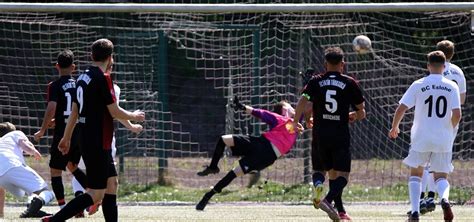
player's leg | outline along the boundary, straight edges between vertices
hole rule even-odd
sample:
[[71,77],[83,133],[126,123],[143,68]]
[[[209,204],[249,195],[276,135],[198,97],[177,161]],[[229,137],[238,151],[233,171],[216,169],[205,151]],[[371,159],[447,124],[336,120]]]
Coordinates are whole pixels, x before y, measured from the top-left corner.
[[320,149],[319,150],[320,146],[318,139],[314,134],[313,136],[311,154],[312,167],[313,171],[312,177],[313,183],[313,206],[317,209],[319,208],[319,204],[323,195],[324,190],[324,186],[323,185],[325,180],[326,170],[324,165],[323,158],[327,158],[324,152],[323,153]]
[[421,195],[421,185],[423,170],[426,165],[429,161],[431,153],[427,152],[418,152],[410,149],[408,156],[402,162],[410,168],[410,176],[408,180],[409,196],[410,201],[411,205],[411,213],[408,219],[410,221],[418,221],[420,210],[420,205],[419,198]]
[[211,190],[204,195],[200,201],[196,206],[196,210],[204,210],[205,206],[207,205],[209,201],[216,193],[220,193],[224,187],[228,186],[237,176],[241,176],[244,175],[242,168],[239,165],[232,170],[227,173]]
[[430,212],[434,211],[436,207],[435,200],[435,193],[437,188],[436,187],[434,176],[432,171],[427,178],[428,182],[428,194],[426,198],[427,211]]
[[79,128],[76,128],[73,133],[73,135],[71,141],[71,145],[69,153],[67,154],[68,160],[67,166],[68,170],[72,173],[75,179],[80,183],[82,187],[87,187],[87,178],[84,172],[81,168],[78,167],[81,157],[78,138],[79,140]]
[[262,170],[269,166],[273,164],[277,157],[269,141],[263,137],[250,137],[249,140],[250,142],[248,147],[252,151],[239,160],[239,165],[232,170],[214,186],[215,187],[205,194],[201,200],[196,206],[196,210],[203,210],[214,194],[222,192],[222,189],[229,185],[237,176],[242,176],[249,173],[253,171],[257,171]]
[[106,189],[104,197],[102,201],[102,208],[105,221],[111,222],[116,221],[118,221],[118,215],[117,198],[118,184],[118,180],[117,173],[112,155],[110,155],[109,164],[109,171],[107,183],[107,189]]
[[[71,182],[73,192],[75,197],[77,197],[85,193],[85,189],[73,175]],[[79,169],[80,167],[82,171],[85,172],[85,167],[83,161],[81,157],[78,166]],[[74,217],[79,218],[84,217],[84,212],[82,211]]]
[[51,179],[51,186],[56,198],[58,205],[60,208],[64,207],[65,203],[64,187],[62,179],[62,173],[66,168],[68,160],[67,156],[62,155],[58,148],[59,139],[55,136],[53,139],[53,143],[50,149],[50,161],[49,163]]
[[232,135],[224,135],[219,137],[216,144],[215,150],[214,150],[210,165],[206,167],[203,171],[198,172],[197,175],[202,176],[206,176],[209,174],[215,174],[219,172],[218,163],[224,152],[226,146],[234,146],[234,141],[232,137]]
[[[109,161],[110,152],[103,150],[101,145],[95,146],[92,144],[85,144],[81,148],[81,153],[86,167],[87,183],[88,191],[68,202],[65,207],[48,219],[50,221],[63,221],[69,219],[93,204],[97,203],[103,199],[106,191],[109,171]],[[80,140],[84,142],[88,140]]]
[[9,184],[6,184],[6,188],[11,191],[15,195],[20,195],[22,196],[26,193],[33,196],[30,201],[27,208],[20,216],[20,218],[40,217],[48,214],[40,211],[43,205],[47,204],[54,198],[54,194],[48,188],[48,186],[41,176],[28,166],[22,166],[13,168],[7,172],[4,176],[9,178]]
[[449,201],[449,197],[450,185],[447,179],[448,178],[448,174],[452,172],[454,168],[451,162],[452,160],[452,153],[433,153],[432,159],[431,164],[432,162],[432,169],[435,173],[434,174],[437,190],[439,197],[441,206],[443,210],[444,220],[447,221],[452,221],[454,217],[451,208]]
[[427,213],[428,212],[427,205],[425,198],[425,192],[427,189],[427,188],[429,181],[430,174],[429,172],[429,168],[427,167],[425,167],[423,171],[421,187],[420,204],[420,213],[423,214]]
[[0,218],[3,218],[4,217],[4,213],[5,197],[5,189],[1,187],[0,188]]

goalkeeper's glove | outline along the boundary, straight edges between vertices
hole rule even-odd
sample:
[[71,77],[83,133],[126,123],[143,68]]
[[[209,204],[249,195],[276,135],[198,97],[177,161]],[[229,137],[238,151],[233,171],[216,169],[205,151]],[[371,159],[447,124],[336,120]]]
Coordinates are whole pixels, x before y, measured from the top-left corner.
[[233,102],[232,106],[236,112],[237,111],[240,110],[245,111],[246,109],[245,105],[240,102],[237,96],[235,96],[233,100]]

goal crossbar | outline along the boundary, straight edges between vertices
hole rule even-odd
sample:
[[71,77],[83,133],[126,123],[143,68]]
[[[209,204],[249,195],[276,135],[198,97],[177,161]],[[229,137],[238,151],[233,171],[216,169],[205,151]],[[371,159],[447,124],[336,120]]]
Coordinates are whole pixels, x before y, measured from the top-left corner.
[[116,12],[164,12],[187,13],[268,13],[289,12],[300,13],[305,12],[309,13],[322,12],[402,12],[425,11],[469,11],[474,10],[474,2],[454,2],[450,3],[444,2],[436,3],[333,3],[329,4],[313,3],[289,4],[158,4],[116,3],[0,3],[0,12],[62,12],[66,13],[71,12],[107,12],[111,13]]

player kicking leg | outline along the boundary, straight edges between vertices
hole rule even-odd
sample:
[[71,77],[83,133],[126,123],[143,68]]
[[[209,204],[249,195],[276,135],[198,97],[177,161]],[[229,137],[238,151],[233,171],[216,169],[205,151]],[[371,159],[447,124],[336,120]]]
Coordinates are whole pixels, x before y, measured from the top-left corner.
[[205,194],[196,206],[196,210],[204,210],[209,201],[216,193],[220,193],[222,189],[229,185],[237,176],[241,176],[249,173],[253,171],[257,171],[262,170],[273,164],[277,158],[288,153],[296,141],[297,133],[303,131],[302,124],[293,123],[292,117],[294,112],[290,104],[285,102],[281,102],[275,105],[275,112],[271,112],[266,110],[254,108],[241,104],[236,97],[234,100],[234,108],[237,110],[242,110],[260,119],[269,125],[271,131],[265,132],[261,137],[256,137],[241,135],[224,135],[219,138],[210,165],[202,171],[197,173],[200,177],[219,172],[217,164],[223,153],[225,146],[229,146],[234,156],[243,156],[239,161],[239,165],[227,173],[210,191]]
[[[344,52],[338,47],[330,47],[325,50],[325,64],[326,72],[319,75],[314,75],[308,82],[304,89],[296,109],[295,120],[299,120],[306,109],[308,102],[312,102],[313,118],[315,123],[313,127],[312,153],[313,175],[313,183],[314,189],[313,204],[315,207],[325,211],[332,220],[339,220],[341,219],[350,220],[342,204],[342,193],[348,181],[351,168],[350,135],[348,124],[365,118],[365,107],[361,89],[354,79],[346,75],[342,74],[344,69]],[[328,172],[329,178],[329,190],[325,197],[321,200],[326,172]],[[333,200],[338,211],[332,206]],[[350,111],[350,107],[355,107],[355,111]]]
[[410,168],[410,176],[408,184],[410,201],[412,206],[411,213],[408,218],[408,221],[419,221],[419,214],[420,210],[419,199],[421,192],[421,184],[424,167],[430,163],[430,168],[434,173],[438,193],[443,211],[445,221],[452,221],[454,217],[449,202],[449,184],[447,180],[447,175],[454,169],[451,163],[452,157],[452,147],[455,139],[456,129],[461,117],[459,88],[453,81],[443,78],[442,74],[445,67],[446,58],[443,52],[439,51],[435,51],[428,54],[428,68],[430,75],[415,81],[404,94],[400,101],[395,113],[391,129],[389,133],[389,137],[394,139],[398,137],[399,131],[399,125],[406,111],[415,106],[414,122],[411,131],[411,147],[408,155],[402,162]]
[[[39,217],[44,216],[47,214],[40,210],[42,206],[48,203],[54,198],[54,194],[49,190],[45,181],[31,168],[27,166],[23,157],[23,152],[34,156],[36,160],[41,160],[41,155],[36,149],[23,132],[16,130],[16,127],[10,123],[0,123],[0,162],[2,163],[0,167],[0,189],[4,189],[18,197],[22,197],[26,194],[34,196],[29,203],[27,208],[20,216],[20,218]],[[4,191],[3,193],[1,213],[3,211]]]

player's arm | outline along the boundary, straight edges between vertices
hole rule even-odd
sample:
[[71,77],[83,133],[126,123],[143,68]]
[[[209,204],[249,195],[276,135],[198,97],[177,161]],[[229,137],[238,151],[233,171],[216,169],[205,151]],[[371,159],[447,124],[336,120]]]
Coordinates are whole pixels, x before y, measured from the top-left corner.
[[402,103],[402,104],[399,105],[396,110],[394,116],[392,123],[391,129],[389,133],[389,137],[393,139],[397,138],[400,131],[399,129],[399,125],[405,113],[408,109],[408,108],[409,107]]
[[298,133],[301,133],[304,129],[304,127],[298,122],[300,121],[302,117],[304,112],[306,112],[306,108],[309,100],[308,97],[309,97],[307,94],[303,93],[303,95],[299,100],[296,106],[294,119],[293,124],[293,128],[298,130]]
[[126,120],[130,120],[139,122],[143,122],[145,118],[145,113],[139,110],[132,112],[127,111],[122,108],[115,102],[112,103],[108,105],[107,106],[108,110],[112,116],[113,118],[117,119]]
[[461,93],[460,95],[460,99],[461,105],[464,105],[465,103],[466,97],[466,93]]
[[313,114],[312,103],[310,102],[308,102],[305,109],[304,114],[305,123],[307,128],[312,128],[313,126]]
[[462,116],[461,111],[461,109],[457,108],[459,109],[453,109],[452,112],[451,122],[454,129],[457,125],[458,125]]
[[143,126],[139,124],[133,124],[128,120],[118,119],[119,122],[129,130],[133,132],[134,133],[138,134],[139,133],[143,130]]
[[5,189],[1,187],[0,188],[0,218],[3,218],[4,217],[4,213],[5,197]]
[[67,122],[62,139],[61,140],[58,145],[58,148],[64,156],[65,155],[69,152],[70,145],[70,142],[74,128],[78,119],[79,115],[79,111],[78,106],[76,102],[72,102],[72,109]]
[[461,106],[462,102],[460,98],[459,87],[455,87],[454,89],[454,93],[452,95],[452,100],[453,100],[451,108],[452,110],[451,122],[454,129],[457,125],[458,125],[462,116],[461,111]]
[[43,119],[42,125],[40,130],[34,134],[34,140],[38,142],[45,133],[53,118],[55,114],[56,108],[57,102],[56,104],[57,98],[57,93],[56,84],[52,83],[51,82],[48,86],[47,93],[47,99],[48,103]]
[[33,155],[36,160],[40,160],[41,159],[41,155],[31,142],[27,139],[23,138],[20,138],[18,142],[21,149],[28,154]]
[[352,122],[359,120],[365,119],[366,117],[365,102],[360,103],[362,104],[355,105],[356,111],[353,111],[349,113],[349,121]]

